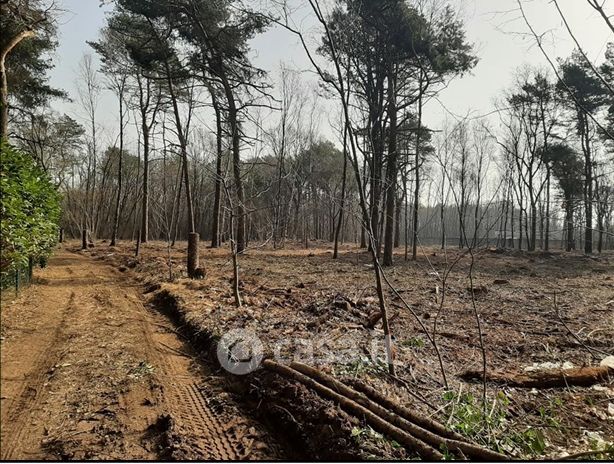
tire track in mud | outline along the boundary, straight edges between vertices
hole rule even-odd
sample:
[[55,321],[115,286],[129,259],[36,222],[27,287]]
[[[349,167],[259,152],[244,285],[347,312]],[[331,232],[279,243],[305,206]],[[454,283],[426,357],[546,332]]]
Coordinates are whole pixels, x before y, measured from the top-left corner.
[[185,459],[204,460],[277,459],[283,455],[283,447],[272,434],[245,411],[241,402],[226,390],[223,380],[207,365],[166,315],[144,303],[141,287],[113,268],[82,254],[60,249],[51,260],[48,268],[39,272],[36,283],[2,311],[2,322],[7,336],[2,342],[2,405],[0,456],[1,460],[18,459]]
[[242,458],[241,446],[225,428],[221,416],[210,406],[206,393],[206,386],[199,387],[199,378],[191,371],[198,364],[190,347],[183,343],[174,332],[169,322],[151,309],[150,313],[157,328],[153,330],[151,322],[144,322],[142,330],[146,344],[152,348],[151,353],[152,362],[159,367],[158,376],[164,386],[164,400],[175,422],[175,433],[188,437],[191,446],[196,447],[205,460],[236,460]]
[[50,342],[47,346],[42,348],[32,361],[32,366],[27,375],[27,380],[16,393],[14,400],[7,404],[7,416],[3,419],[0,449],[0,460],[6,460],[15,459],[15,452],[27,438],[25,434],[29,431],[33,413],[38,410],[47,393],[45,387],[55,368],[61,359],[62,343],[66,338],[65,329],[68,315],[74,308],[75,293],[71,292],[68,302],[62,311],[60,323],[53,331]]

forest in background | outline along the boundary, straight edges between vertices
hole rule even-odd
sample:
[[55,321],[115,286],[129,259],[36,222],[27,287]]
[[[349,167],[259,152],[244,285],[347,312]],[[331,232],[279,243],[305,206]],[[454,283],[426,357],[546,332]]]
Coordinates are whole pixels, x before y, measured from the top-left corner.
[[[259,3],[237,0],[105,0],[105,24],[78,65],[78,91],[71,94],[50,85],[62,9],[47,0],[0,0],[0,154],[2,319],[0,329],[2,363],[1,458],[178,460],[293,459],[350,460],[385,459],[606,459],[614,454],[612,313],[614,219],[614,35],[594,62],[582,47],[582,31],[571,28],[557,0],[547,2],[576,48],[569,56],[551,57],[519,0],[514,11],[545,60],[543,67],[520,65],[484,116],[451,116],[439,124],[425,124],[425,111],[452,81],[471,74],[481,58],[458,11],[442,0],[269,0]],[[278,27],[298,41],[310,69],[261,69],[254,64],[253,40]],[[614,25],[603,0],[581,1],[614,34]],[[116,102],[116,127],[106,126],[101,101],[111,94]],[[53,104],[71,99],[79,108],[78,114],[59,114]],[[24,274],[35,284],[19,293]]]
[[[211,3],[186,0],[175,5],[151,0],[117,1],[98,40],[89,44],[103,66],[98,70],[90,53],[80,62],[78,96],[48,86],[46,72],[52,67],[59,13],[42,2],[2,1],[3,42],[2,135],[31,156],[62,194],[62,227],[69,236],[79,237],[84,229],[93,238],[176,241],[196,232],[214,248],[232,237],[240,253],[252,242],[282,247],[287,239],[308,245],[310,240],[359,243],[374,248],[386,266],[393,263],[392,248],[403,245],[405,258],[414,257],[419,244],[488,245],[531,250],[552,248],[582,249],[587,253],[613,247],[612,90],[614,79],[614,44],[608,44],[602,63],[589,62],[580,45],[570,57],[548,58],[551,67],[518,67],[513,86],[502,90],[493,109],[497,121],[477,117],[449,120],[441,127],[425,127],[422,121],[423,108],[452,79],[470,72],[480,58],[465,38],[464,24],[444,1],[338,2],[327,13],[318,2],[309,2],[323,33],[314,49],[293,21],[291,4],[272,2],[258,10],[234,1]],[[306,85],[301,73],[284,67],[266,71],[251,65],[249,40],[271,27],[284,27],[299,37],[321,81],[318,87]],[[118,126],[112,135],[101,133],[98,105],[102,92],[112,92],[118,100]],[[52,110],[54,98],[73,98],[88,116],[86,124]],[[323,124],[333,124],[338,139],[328,141],[321,135]],[[137,135],[136,153],[125,149],[127,133]],[[604,8],[589,0],[588,4],[602,14]]]

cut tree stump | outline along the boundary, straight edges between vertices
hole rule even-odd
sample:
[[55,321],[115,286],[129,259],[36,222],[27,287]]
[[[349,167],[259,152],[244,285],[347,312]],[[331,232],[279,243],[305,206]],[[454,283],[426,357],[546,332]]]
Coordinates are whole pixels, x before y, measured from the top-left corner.
[[[499,371],[487,372],[485,381],[494,383],[507,385],[520,388],[563,388],[569,386],[582,386],[586,387],[608,380],[610,376],[614,374],[614,370],[606,366],[600,366],[596,367],[588,367],[565,369],[551,369],[526,372],[513,372]],[[469,382],[474,381],[483,381],[483,375],[482,371],[476,370],[470,370],[465,372],[460,375],[462,379]]]
[[197,278],[196,272],[199,267],[199,234],[194,232],[190,232],[188,238],[187,263],[187,269],[189,278]]

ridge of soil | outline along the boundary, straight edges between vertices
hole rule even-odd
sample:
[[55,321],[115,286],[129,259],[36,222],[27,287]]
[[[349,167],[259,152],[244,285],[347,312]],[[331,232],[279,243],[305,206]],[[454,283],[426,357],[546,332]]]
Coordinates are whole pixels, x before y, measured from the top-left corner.
[[[225,375],[225,388],[240,396],[245,406],[271,429],[277,431],[277,436],[285,442],[288,450],[301,451],[296,455],[289,454],[296,459],[307,458],[311,460],[353,461],[377,458],[396,459],[404,459],[408,457],[407,452],[401,447],[392,444],[376,435],[357,440],[352,440],[352,431],[361,425],[361,421],[354,416],[348,414],[335,403],[320,396],[302,384],[266,370],[260,369],[247,375],[238,376],[229,373]],[[147,289],[147,293],[152,293],[151,305],[173,320],[193,346],[197,347],[211,364],[218,364],[216,350],[218,337],[209,330],[185,305],[182,298],[165,288],[160,289],[156,285]]]

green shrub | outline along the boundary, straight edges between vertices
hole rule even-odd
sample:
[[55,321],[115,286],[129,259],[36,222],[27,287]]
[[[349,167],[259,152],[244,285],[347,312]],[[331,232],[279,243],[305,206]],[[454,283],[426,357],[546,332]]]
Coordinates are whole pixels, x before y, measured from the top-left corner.
[[4,275],[27,265],[29,257],[33,258],[34,262],[45,263],[57,241],[60,212],[60,196],[48,176],[40,169],[29,155],[2,141],[0,148],[0,233],[1,240],[0,273]]

